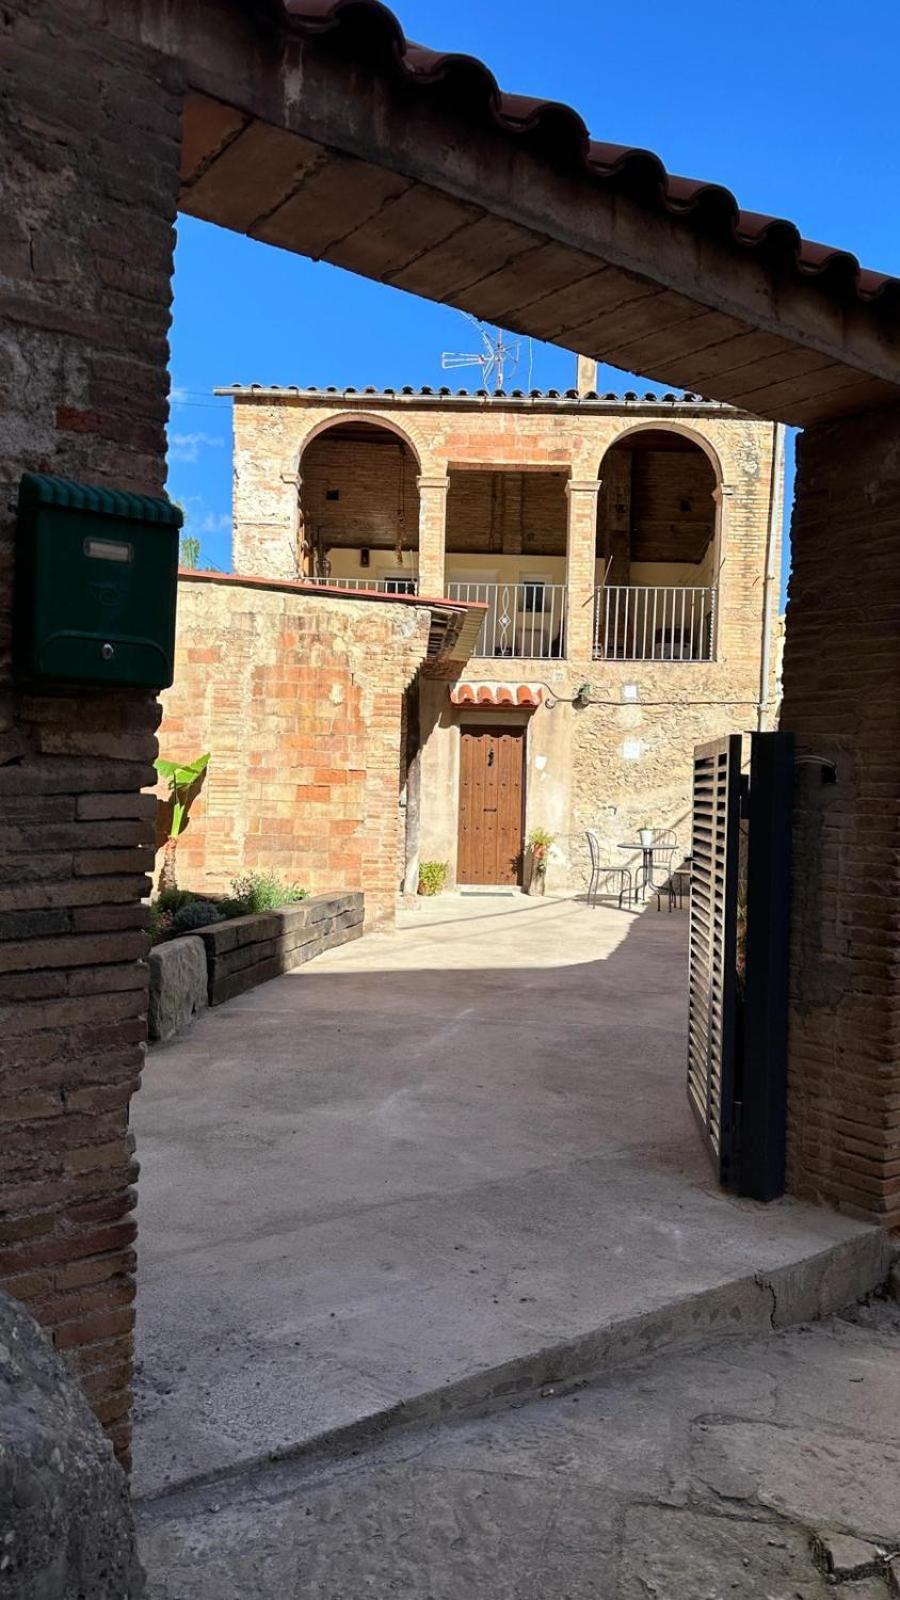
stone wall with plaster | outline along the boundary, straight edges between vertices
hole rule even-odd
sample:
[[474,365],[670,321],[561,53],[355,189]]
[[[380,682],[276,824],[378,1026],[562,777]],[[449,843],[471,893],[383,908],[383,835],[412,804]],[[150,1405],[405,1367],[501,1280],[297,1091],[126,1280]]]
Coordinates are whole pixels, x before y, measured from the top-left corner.
[[[730,677],[728,704],[720,700],[719,668],[714,664],[649,664],[630,663],[585,664],[584,678],[568,663],[526,662],[527,681],[544,686],[544,701],[533,713],[464,711],[450,705],[449,684],[427,679],[422,682],[422,859],[446,861],[455,880],[457,845],[460,728],[479,721],[496,725],[511,717],[527,724],[525,834],[540,826],[556,835],[546,876],[549,891],[584,890],[588,879],[586,828],[597,830],[608,863],[635,867],[641,852],[623,852],[618,846],[637,839],[640,827],[674,828],[682,852],[689,852],[691,835],[690,801],[694,745],[755,725],[756,680],[752,669]],[[472,663],[466,680],[496,676],[496,663]],[[572,705],[575,691],[590,672],[591,692],[587,705]],[[636,687],[640,700],[624,700],[623,694]]]

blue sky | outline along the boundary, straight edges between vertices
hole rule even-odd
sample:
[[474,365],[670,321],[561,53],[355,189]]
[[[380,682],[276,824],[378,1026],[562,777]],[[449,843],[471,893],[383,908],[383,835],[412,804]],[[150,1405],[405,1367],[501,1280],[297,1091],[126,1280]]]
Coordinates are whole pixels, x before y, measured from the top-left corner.
[[[579,110],[596,138],[655,149],[671,171],[727,184],[746,208],[790,217],[809,237],[853,249],[865,265],[900,274],[900,213],[896,204],[900,151],[896,64],[900,50],[900,11],[894,0],[872,0],[859,14],[832,0],[758,0],[752,8],[701,0],[675,7],[670,0],[576,1],[550,8],[541,0],[407,0],[396,9],[408,36],[433,46],[476,54],[489,64],[504,89],[567,101]],[[169,493],[186,507],[188,531],[201,537],[204,564],[230,567],[230,405],[211,396],[214,385],[235,382],[358,385],[439,384],[441,351],[472,348],[472,330],[457,312],[181,217],[176,260]],[[574,359],[562,350],[534,345],[533,386],[566,388],[573,381]],[[604,389],[628,387],[612,368],[600,375]],[[477,375],[460,373],[458,382],[477,386]]]

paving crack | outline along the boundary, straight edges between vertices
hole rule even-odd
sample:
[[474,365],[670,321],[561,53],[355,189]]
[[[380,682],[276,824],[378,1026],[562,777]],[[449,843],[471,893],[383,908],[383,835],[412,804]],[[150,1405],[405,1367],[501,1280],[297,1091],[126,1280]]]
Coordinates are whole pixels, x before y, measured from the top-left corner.
[[758,1287],[770,1296],[769,1322],[771,1330],[776,1331],[778,1326],[776,1318],[778,1308],[777,1295],[773,1281],[762,1272],[754,1272],[754,1280]]

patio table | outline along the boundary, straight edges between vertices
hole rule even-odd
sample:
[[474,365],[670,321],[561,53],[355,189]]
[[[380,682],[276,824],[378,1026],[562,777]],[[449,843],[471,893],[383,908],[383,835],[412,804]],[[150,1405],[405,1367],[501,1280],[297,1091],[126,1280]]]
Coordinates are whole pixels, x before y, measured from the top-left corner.
[[[642,865],[638,870],[640,877],[636,874],[635,890],[636,894],[640,883],[645,893],[648,886],[653,887],[653,859],[657,844],[644,845],[640,840],[618,843],[616,848],[633,853],[640,851],[642,855]],[[661,846],[659,848],[671,848]]]

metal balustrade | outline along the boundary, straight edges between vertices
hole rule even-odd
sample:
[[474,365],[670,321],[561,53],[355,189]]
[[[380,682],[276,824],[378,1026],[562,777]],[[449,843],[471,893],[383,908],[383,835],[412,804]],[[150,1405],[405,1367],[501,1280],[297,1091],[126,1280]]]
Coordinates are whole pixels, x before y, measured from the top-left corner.
[[392,594],[414,594],[418,592],[418,580],[416,576],[364,577],[345,577],[336,575],[320,576],[303,575],[299,581],[305,585],[335,588],[343,590],[372,592]]
[[449,581],[446,586],[448,598],[464,602],[485,604],[487,608],[478,644],[472,654],[482,657],[561,658],[565,651],[564,631],[566,602],[566,585],[532,581],[521,583],[490,583]]
[[713,660],[716,594],[715,587],[672,587],[606,586],[595,590],[593,655],[595,659],[631,661],[708,661]]
[[[716,591],[714,587],[651,587],[623,585],[595,589],[593,645],[593,658],[624,661],[712,661],[714,654]],[[566,585],[536,581],[505,583],[450,580],[446,585],[447,598],[484,605],[486,609],[476,656],[551,659],[565,656]],[[418,593],[417,575],[379,577],[303,576],[300,581],[311,586],[402,595]]]

